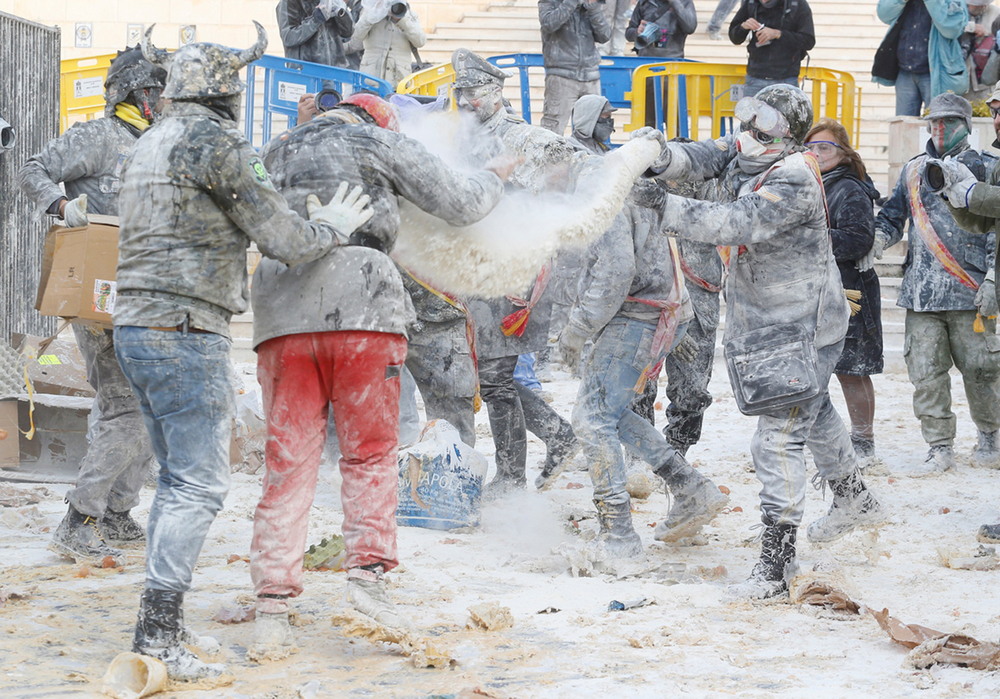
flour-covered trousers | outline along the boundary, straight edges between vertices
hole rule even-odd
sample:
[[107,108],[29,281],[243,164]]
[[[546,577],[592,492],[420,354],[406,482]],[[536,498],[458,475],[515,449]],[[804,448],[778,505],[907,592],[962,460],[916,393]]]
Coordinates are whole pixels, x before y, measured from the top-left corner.
[[150,461],[153,457],[149,436],[139,404],[115,354],[112,330],[100,327],[73,323],[73,328],[80,351],[85,361],[88,381],[95,390],[95,407],[98,416],[91,433],[91,442],[81,462],[75,487],[67,493],[67,500],[78,512],[98,518],[102,517],[107,509],[117,512],[128,511],[138,504],[140,491],[145,481]]
[[566,126],[570,119],[574,105],[581,96],[593,94],[600,94],[600,80],[579,81],[557,75],[546,74],[544,84],[543,115],[538,125],[560,135],[564,135]]
[[995,320],[985,320],[986,333],[974,333],[975,311],[916,312],[907,309],[905,322],[904,355],[910,380],[914,387],[913,404],[914,414],[920,421],[923,438],[929,445],[952,445],[956,434],[956,417],[951,407],[951,379],[949,371],[953,365],[961,372],[971,417],[979,430],[989,432],[1000,429],[1000,349],[996,342],[1000,339],[994,334]]
[[[595,499],[611,504],[629,502],[622,444],[656,470],[673,458],[675,450],[652,424],[635,413],[631,407],[636,395],[634,388],[642,372],[653,359],[651,351],[656,324],[618,316],[608,323],[595,340],[591,352],[585,356],[581,369],[582,377],[572,417],[572,426],[587,455]],[[686,329],[685,323],[678,328],[674,338],[674,346],[683,336]]]
[[[396,566],[397,444],[400,374],[406,354],[406,339],[401,335],[364,331],[339,331],[288,335],[269,340],[258,346],[258,380],[262,388],[267,427],[263,492],[255,512],[250,569],[256,595],[298,596],[302,590],[302,568],[310,508],[313,501],[330,408],[334,410],[341,455],[343,526],[347,569],[380,563],[386,571]],[[285,608],[284,600],[259,599],[258,611],[280,611]]]
[[160,466],[157,488],[148,518],[146,554],[146,588],[185,592],[190,588],[193,571],[209,528],[224,501],[230,484],[229,453],[235,408],[229,339],[215,333],[175,332],[132,326],[116,326],[114,332],[115,349],[123,371],[139,401],[154,453]]
[[804,447],[808,446],[821,478],[827,481],[844,478],[857,469],[855,453],[845,424],[831,402],[828,389],[830,379],[843,347],[842,341],[834,345],[818,349],[817,375],[822,391],[813,398],[771,414],[759,416],[757,428],[751,443],[751,452],[757,476],[763,486],[760,492],[762,518],[765,523],[799,525],[803,518],[807,480]]

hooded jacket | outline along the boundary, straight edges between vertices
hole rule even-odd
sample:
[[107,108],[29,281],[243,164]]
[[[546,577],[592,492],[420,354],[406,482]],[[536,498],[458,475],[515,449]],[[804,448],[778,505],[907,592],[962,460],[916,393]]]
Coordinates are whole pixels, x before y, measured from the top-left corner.
[[[930,311],[975,310],[975,291],[960,283],[940,262],[913,227],[913,211],[908,197],[907,182],[910,172],[916,167],[921,173],[926,159],[939,157],[932,143],[928,140],[926,152],[912,159],[904,165],[891,197],[883,206],[876,219],[876,227],[888,237],[886,248],[901,240],[905,226],[909,229],[908,247],[897,305],[915,311]],[[995,234],[978,235],[962,228],[941,196],[932,192],[921,175],[919,187],[919,199],[923,204],[934,232],[958,263],[980,285],[987,271],[992,268]],[[982,181],[996,162],[995,158],[969,148],[966,141],[946,154],[961,161]]]
[[293,209],[304,213],[307,195],[314,193],[327,202],[342,181],[361,186],[371,199],[374,216],[357,230],[352,240],[369,240],[382,250],[355,244],[338,247],[321,259],[291,267],[272,260],[261,261],[253,280],[254,346],[274,337],[298,333],[362,330],[406,335],[406,327],[414,321],[413,309],[396,266],[387,254],[393,248],[400,223],[397,197],[403,197],[429,213],[455,225],[469,225],[490,212],[503,194],[503,183],[493,172],[481,171],[466,175],[451,169],[418,142],[402,134],[372,125],[344,124],[333,115],[313,120],[278,137],[266,146],[264,159],[277,187]]
[[821,182],[806,159],[812,156],[797,151],[782,158],[769,169],[751,176],[739,170],[734,138],[730,135],[721,139],[689,143],[670,142],[671,162],[661,176],[665,179],[704,180],[720,176],[720,204],[667,195],[663,210],[663,228],[682,237],[729,247],[730,263],[725,289],[727,306],[725,336],[726,341],[757,329],[784,323],[797,323],[815,334],[816,349],[836,344],[845,337],[849,312],[829,236]]
[[411,74],[411,66],[413,59],[411,47],[420,48],[426,43],[426,36],[418,18],[410,8],[397,24],[385,15],[377,16],[373,7],[365,7],[354,29],[354,33],[346,49],[348,53],[359,51],[364,51],[360,66],[360,71],[387,81],[394,86]]
[[354,21],[350,12],[345,12],[343,16],[321,21],[313,14],[320,0],[281,0],[276,7],[277,22],[286,57],[333,66],[349,67],[345,54],[345,43],[352,35],[354,28]]
[[539,0],[538,7],[542,41],[542,52],[546,75],[554,75],[581,82],[600,80],[599,64],[601,59],[597,44],[610,41],[611,29],[602,3],[594,2],[588,3],[584,0]]
[[625,31],[625,39],[635,43],[639,25],[643,21],[657,24],[662,31],[661,36],[666,40],[658,40],[641,49],[636,46],[636,53],[640,56],[646,56],[670,58],[684,58],[684,50],[687,36],[695,32],[697,28],[697,16],[693,0],[639,0],[633,10],[629,24]]
[[[928,49],[928,61],[930,72],[932,97],[949,91],[963,94],[970,88],[965,57],[959,41],[969,18],[965,2],[958,0],[909,0],[923,2],[932,20]],[[905,9],[907,0],[878,0],[877,15],[882,22],[891,26],[897,22]],[[890,86],[896,84],[894,80],[873,76],[873,82]]]

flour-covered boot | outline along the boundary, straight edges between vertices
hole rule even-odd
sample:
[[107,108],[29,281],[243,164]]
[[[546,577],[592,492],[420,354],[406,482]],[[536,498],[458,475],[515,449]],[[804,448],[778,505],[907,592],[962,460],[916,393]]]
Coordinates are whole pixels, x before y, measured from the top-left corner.
[[665,519],[657,524],[654,530],[654,539],[665,542],[671,542],[690,537],[698,533],[703,525],[711,521],[728,504],[728,497],[720,491],[716,485],[689,465],[680,453],[676,452],[669,463],[657,470],[657,474],[664,478],[668,494],[673,496],[673,503]]
[[130,543],[145,541],[145,530],[131,515],[129,510],[118,512],[107,509],[98,524],[104,536],[105,540],[117,543]]
[[271,612],[261,611],[259,603],[254,622],[254,634],[252,643],[247,653],[247,658],[252,661],[260,663],[284,659],[298,650],[289,620],[289,613],[287,608],[281,611]]
[[644,551],[642,542],[633,525],[629,498],[624,495],[623,502],[610,502],[606,500],[594,499],[600,529],[596,541],[597,546],[611,558],[620,559],[636,559],[644,557]]
[[59,554],[72,559],[77,563],[88,563],[101,567],[107,558],[112,559],[116,567],[125,564],[125,554],[122,550],[111,547],[106,542],[100,527],[98,518],[84,514],[69,505],[68,511],[59,525],[49,545],[50,549]]
[[761,554],[749,577],[745,582],[734,585],[729,588],[730,595],[744,599],[768,599],[788,593],[788,584],[797,572],[796,551],[797,525],[788,524],[765,524],[761,545]]
[[942,444],[940,445],[932,445],[929,449],[924,461],[919,465],[907,472],[907,475],[914,477],[923,477],[940,474],[953,468],[955,464],[953,448],[951,445]]
[[168,676],[174,681],[189,682],[220,676],[224,671],[224,665],[206,663],[202,661],[182,644],[182,613],[183,593],[172,591],[146,588],[142,594],[132,651],[161,660],[166,665]]
[[987,432],[980,430],[978,433],[977,445],[972,455],[972,461],[975,466],[997,469],[1000,469],[1000,448],[998,448],[998,431]]
[[882,507],[865,485],[858,470],[846,477],[828,482],[833,493],[833,501],[827,515],[810,524],[807,530],[807,538],[811,543],[828,543],[836,540],[857,528],[880,523],[886,518]]
[[351,568],[347,573],[347,600],[355,610],[384,626],[405,631],[412,630],[412,626],[407,618],[402,615],[388,596],[382,566],[377,566],[372,569],[364,568]]

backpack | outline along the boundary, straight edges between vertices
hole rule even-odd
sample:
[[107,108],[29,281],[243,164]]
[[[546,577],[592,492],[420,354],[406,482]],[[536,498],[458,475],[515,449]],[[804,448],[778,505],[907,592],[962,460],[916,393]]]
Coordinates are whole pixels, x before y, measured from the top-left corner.
[[996,38],[992,35],[988,35],[980,38],[979,42],[975,45],[970,55],[973,60],[976,80],[981,81],[983,71],[996,45]]

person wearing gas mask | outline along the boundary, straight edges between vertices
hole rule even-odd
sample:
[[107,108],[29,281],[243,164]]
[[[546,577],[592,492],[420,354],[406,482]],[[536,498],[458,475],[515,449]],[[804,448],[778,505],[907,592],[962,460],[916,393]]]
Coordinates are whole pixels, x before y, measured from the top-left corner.
[[635,52],[640,56],[648,56],[668,58],[683,58],[686,38],[697,30],[697,17],[693,0],[639,0],[633,10],[630,22],[625,32],[626,40],[633,42]]
[[[914,387],[913,406],[929,449],[924,462],[909,473],[918,477],[942,472],[953,468],[956,416],[951,407],[951,382],[949,371],[953,365],[961,372],[971,416],[979,435],[971,458],[975,464],[1000,465],[1000,449],[997,442],[1000,425],[1000,346],[996,342],[993,295],[995,232],[980,236],[962,226],[924,173],[927,162],[940,158],[961,164],[982,182],[997,161],[994,157],[970,148],[968,140],[972,125],[972,108],[968,101],[952,92],[932,98],[926,118],[931,135],[924,152],[904,165],[893,192],[876,217],[875,256],[901,239],[906,226],[909,231],[907,255],[897,305],[906,309],[904,354],[911,383]],[[959,205],[965,205],[965,198],[954,198]]]
[[196,563],[209,528],[222,505],[229,486],[229,448],[235,403],[231,380],[229,323],[233,315],[248,309],[246,249],[253,240],[264,255],[294,265],[322,257],[359,224],[360,213],[341,197],[310,210],[311,222],[293,212],[274,187],[258,155],[236,125],[243,86],[238,71],[264,54],[267,42],[265,29],[255,22],[258,36],[254,45],[241,51],[207,43],[189,44],[172,53],[152,46],[150,26],[142,42],[143,55],[153,64],[170,67],[162,97],[171,101],[154,127],[139,140],[124,164],[119,202],[120,230],[114,341],[117,358],[138,399],[161,471],[147,529],[146,575],[133,642],[133,651],[163,660],[171,679],[186,681],[221,675],[224,666],[205,663],[183,645],[193,639],[183,622],[183,597],[190,587]]
[[355,23],[351,12],[344,0],[281,0],[276,7],[277,22],[286,57],[305,61],[346,68],[350,67],[345,48],[354,31]]
[[779,84],[797,85],[802,60],[815,45],[815,33],[811,8],[806,0],[743,0],[729,27],[729,38],[733,44],[740,45],[750,37],[747,46],[746,78],[743,88],[743,96],[753,96],[765,86]]
[[[535,486],[544,487],[559,473],[579,447],[568,422],[557,413],[538,394],[514,381],[514,373],[519,355],[544,349],[547,344],[553,299],[548,287],[551,276],[551,263],[544,266],[534,284],[519,297],[471,298],[466,301],[475,323],[481,397],[487,408],[496,451],[497,474],[486,490],[487,497],[498,497],[526,486],[527,429],[539,437],[546,445],[546,459]],[[483,162],[503,152],[522,160],[507,180],[511,186],[537,193],[547,189],[556,179],[564,188],[567,173],[585,159],[586,155],[568,141],[546,129],[527,124],[504,109],[502,86],[507,74],[467,49],[457,49],[451,58],[456,74],[454,98],[460,111],[470,115],[468,140],[470,163]]]
[[803,140],[812,123],[812,107],[806,94],[792,85],[772,85],[738,102],[734,111],[742,126],[738,135],[695,143],[670,142],[653,168],[663,179],[718,180],[719,203],[693,200],[666,193],[662,209],[662,228],[687,239],[727,246],[726,313],[725,343],[734,393],[742,412],[760,416],[750,450],[761,489],[762,538],[761,555],[748,580],[732,590],[741,597],[766,598],[786,593],[788,580],[795,574],[796,540],[804,509],[806,481],[805,445],[809,447],[820,476],[834,492],[829,513],[807,527],[810,542],[834,541],[861,525],[882,519],[882,509],[861,478],[848,432],[830,400],[827,386],[842,349],[850,314],[829,238],[821,177],[813,155],[804,152]]
[[581,95],[600,93],[600,55],[596,44],[607,42],[611,37],[611,30],[602,0],[539,0],[538,9],[542,41],[542,51],[545,70],[545,82],[543,114],[539,125],[561,136],[564,132],[574,104]]
[[[116,359],[111,328],[74,321],[72,327],[85,362],[88,380],[94,389],[97,417],[86,454],[82,458],[75,487],[67,493],[68,512],[54,533],[51,548],[80,562],[99,562],[110,555],[119,565],[125,562],[124,552],[108,544],[143,541],[145,535],[141,526],[131,517],[130,510],[137,505],[153,454],[138,403]],[[105,83],[105,118],[77,123],[30,158],[19,171],[18,182],[24,194],[47,214],[59,217],[70,227],[88,225],[88,213],[117,216],[122,165],[139,136],[155,121],[166,72],[144,59],[138,46],[119,53],[110,65]]]
[[258,658],[285,655],[294,646],[288,619],[289,599],[301,594],[303,553],[329,411],[333,411],[340,446],[348,600],[360,612],[387,626],[406,629],[409,625],[387,596],[383,574],[396,566],[397,428],[400,375],[407,352],[407,329],[416,320],[400,274],[390,257],[400,224],[399,197],[454,225],[469,225],[489,213],[499,201],[510,165],[497,160],[468,175],[451,169],[414,140],[400,134],[396,109],[375,95],[356,93],[320,116],[278,137],[266,146],[263,159],[280,192],[295,210],[307,211],[312,190],[330,194],[340,180],[359,188],[370,199],[374,217],[361,225],[345,243],[320,260],[295,266],[264,259],[255,273],[253,287],[254,339],[268,428],[265,481],[255,515],[250,567],[258,602],[253,655]]
[[384,80],[395,86],[411,73],[412,55],[413,49],[422,47],[426,41],[426,35],[415,12],[406,0],[363,0],[361,14],[348,47],[348,52],[364,50],[359,70]]

